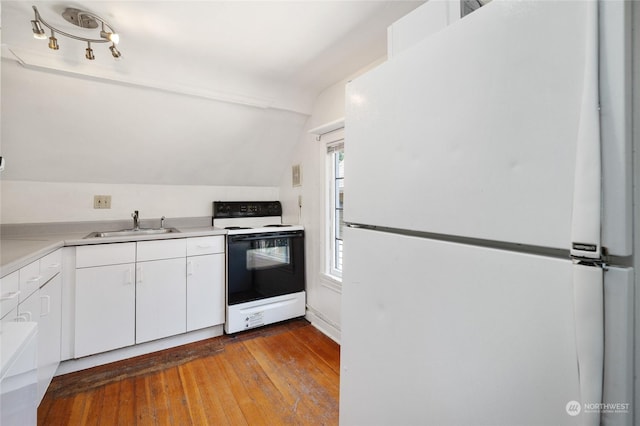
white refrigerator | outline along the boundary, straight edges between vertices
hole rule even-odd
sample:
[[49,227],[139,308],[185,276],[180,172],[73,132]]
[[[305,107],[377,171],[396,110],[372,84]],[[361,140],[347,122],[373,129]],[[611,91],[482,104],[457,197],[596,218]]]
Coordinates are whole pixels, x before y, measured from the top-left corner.
[[505,425],[633,425],[633,222],[630,105],[630,3],[606,1],[494,1],[410,48],[348,84],[345,129],[345,212],[340,407],[340,425]]

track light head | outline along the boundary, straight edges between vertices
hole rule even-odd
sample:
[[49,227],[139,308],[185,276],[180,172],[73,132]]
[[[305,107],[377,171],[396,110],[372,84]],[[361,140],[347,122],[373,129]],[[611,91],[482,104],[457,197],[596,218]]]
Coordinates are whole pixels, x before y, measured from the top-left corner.
[[46,39],[45,31],[44,30],[41,26],[40,22],[36,19],[37,20],[31,20],[34,38],[39,39]]
[[88,46],[87,46],[85,55],[86,59],[90,60],[94,60],[95,58],[90,42],[88,42]]
[[53,30],[51,33],[51,37],[49,37],[49,41],[48,45],[50,49],[54,50],[58,50],[59,49],[58,40],[55,38]]
[[109,48],[111,52],[113,57],[116,58],[120,58],[121,56],[121,54],[116,47],[114,43],[113,45],[109,47]]
[[100,32],[100,36],[106,40],[110,41],[114,44],[118,44],[119,42],[119,36],[117,33],[107,32],[103,30],[103,31]]

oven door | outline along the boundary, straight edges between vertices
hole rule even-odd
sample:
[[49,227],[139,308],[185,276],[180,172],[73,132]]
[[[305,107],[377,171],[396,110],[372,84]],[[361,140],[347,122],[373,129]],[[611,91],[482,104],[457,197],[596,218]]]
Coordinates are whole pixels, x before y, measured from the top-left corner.
[[228,235],[228,257],[227,304],[232,305],[257,300],[303,291],[305,286],[304,241],[304,230],[267,233],[232,235]]

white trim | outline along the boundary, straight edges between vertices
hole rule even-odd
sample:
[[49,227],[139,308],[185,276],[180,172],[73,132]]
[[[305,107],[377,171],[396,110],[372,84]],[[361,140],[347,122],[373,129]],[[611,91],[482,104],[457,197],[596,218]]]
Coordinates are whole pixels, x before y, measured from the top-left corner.
[[327,273],[321,273],[319,282],[322,286],[338,293],[342,293],[342,282],[341,278]]
[[341,335],[341,331],[339,326],[329,320],[313,307],[307,305],[307,312],[305,317],[314,327],[340,345]]
[[308,133],[313,134],[318,136],[317,140],[319,140],[322,136],[337,130],[344,128],[345,119],[344,117],[338,119],[309,130]]
[[223,335],[223,324],[158,340],[148,342],[119,349],[75,359],[64,360],[59,366],[55,374],[56,376],[74,372],[97,366],[138,356],[207,339]]

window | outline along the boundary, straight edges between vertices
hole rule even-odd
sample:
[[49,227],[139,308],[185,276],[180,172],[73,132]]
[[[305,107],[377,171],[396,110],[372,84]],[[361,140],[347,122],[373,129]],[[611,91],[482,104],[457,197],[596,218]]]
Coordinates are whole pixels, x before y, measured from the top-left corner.
[[343,220],[344,198],[344,145],[342,140],[338,142],[327,145],[328,163],[328,177],[330,181],[328,187],[328,202],[329,210],[328,212],[330,228],[328,234],[328,269],[329,274],[335,277],[341,277],[342,273],[343,255],[343,231],[344,224]]

